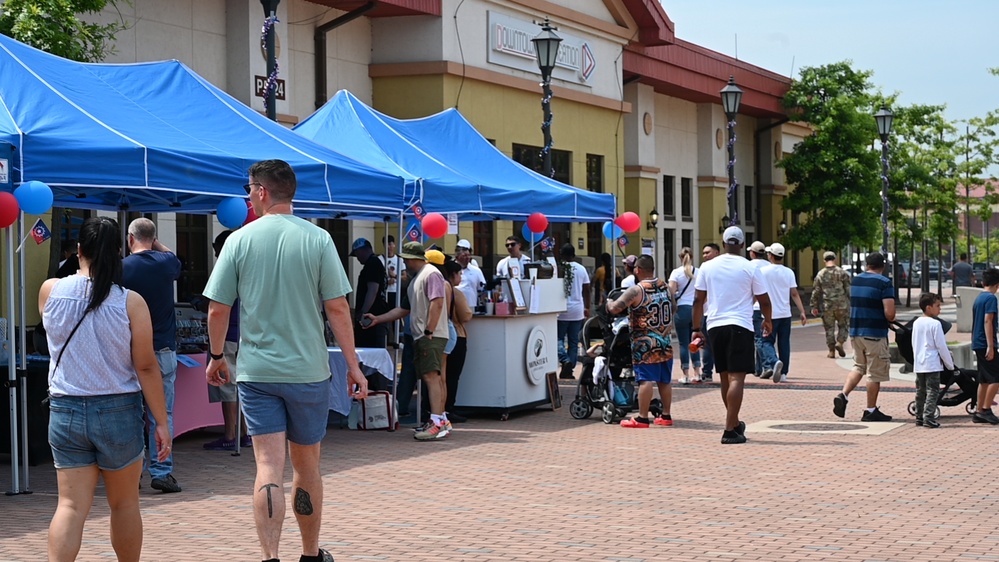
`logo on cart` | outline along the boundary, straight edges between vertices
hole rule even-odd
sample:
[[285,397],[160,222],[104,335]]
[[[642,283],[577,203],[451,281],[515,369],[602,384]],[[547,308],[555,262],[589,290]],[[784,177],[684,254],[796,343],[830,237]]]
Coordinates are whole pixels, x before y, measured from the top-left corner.
[[551,358],[549,346],[545,332],[540,326],[536,326],[531,331],[529,335],[525,351],[525,364],[527,371],[528,378],[532,384],[537,385],[544,381],[547,373],[554,371],[554,363]]

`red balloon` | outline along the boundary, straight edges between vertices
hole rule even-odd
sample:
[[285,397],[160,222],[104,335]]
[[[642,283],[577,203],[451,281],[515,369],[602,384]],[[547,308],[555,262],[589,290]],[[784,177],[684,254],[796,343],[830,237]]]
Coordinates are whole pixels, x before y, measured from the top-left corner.
[[252,203],[248,200],[246,202],[248,211],[247,212],[247,217],[243,224],[244,226],[250,223],[259,218],[254,212],[252,207]]
[[5,228],[11,226],[18,218],[20,209],[17,200],[13,194],[8,192],[0,192],[0,228]]
[[548,219],[543,213],[535,212],[528,217],[526,223],[530,231],[535,234],[544,232],[548,225]]
[[430,238],[439,238],[445,235],[447,231],[447,219],[439,213],[429,213],[424,216],[421,222],[423,230],[426,236]]
[[641,226],[641,219],[636,213],[629,211],[624,213],[615,220],[614,223],[626,232],[637,232]]

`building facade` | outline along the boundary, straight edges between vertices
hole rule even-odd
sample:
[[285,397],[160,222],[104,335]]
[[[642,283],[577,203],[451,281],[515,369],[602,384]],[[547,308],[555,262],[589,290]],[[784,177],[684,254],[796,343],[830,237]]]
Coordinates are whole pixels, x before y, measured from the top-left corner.
[[[417,118],[455,107],[502,152],[530,167],[539,168],[542,123],[540,76],[530,39],[540,31],[538,24],[547,16],[563,39],[559,63],[551,76],[555,178],[575,187],[616,194],[619,213],[631,210],[643,218],[643,225],[616,254],[650,252],[668,271],[681,247],[717,242],[723,216],[728,215],[727,122],[718,94],[732,75],[744,93],[736,122],[735,167],[740,221],[750,239],[777,240],[779,222],[794,223],[779,207],[787,188],[776,162],[808,131],[787,122],[780,101],[791,79],[678,39],[666,11],[657,0],[282,0],[277,4],[278,121],[293,127],[341,89],[347,89],[374,108],[397,118]],[[264,112],[262,92],[267,72],[260,34],[265,19],[262,3],[252,0],[136,0],[102,16],[126,21],[128,28],[117,36],[116,53],[105,62],[126,63],[175,58],[250,107]],[[198,293],[211,268],[210,242],[221,227],[212,217],[157,215],[162,239],[184,257],[189,274],[177,297]],[[502,242],[509,233],[519,234],[522,223],[509,221],[462,223],[442,244],[449,251],[459,237],[470,239],[487,266],[506,253]],[[572,242],[586,264],[614,243],[603,237],[601,224],[569,223],[550,226],[559,243]],[[347,265],[357,268],[345,255],[351,239],[365,235],[381,251],[386,225],[319,219],[333,235]],[[791,259],[805,283],[811,278],[811,260]],[[61,212],[55,223],[71,227],[83,211]],[[655,225],[648,219],[653,209],[659,213]]]

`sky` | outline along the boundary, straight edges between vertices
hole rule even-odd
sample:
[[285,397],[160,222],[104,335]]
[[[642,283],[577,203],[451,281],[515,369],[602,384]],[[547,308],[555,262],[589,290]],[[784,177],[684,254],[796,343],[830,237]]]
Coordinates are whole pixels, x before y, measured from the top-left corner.
[[874,71],[870,82],[885,94],[898,93],[902,105],[921,104],[946,105],[945,116],[953,122],[983,116],[990,110],[999,109],[999,78],[990,74],[987,68],[999,66],[999,49],[996,45],[996,23],[999,19],[999,0],[952,0],[948,2],[923,0],[676,0],[660,0],[673,23],[676,37],[786,76],[797,78],[802,67],[815,67],[846,60],[851,60],[853,69]]

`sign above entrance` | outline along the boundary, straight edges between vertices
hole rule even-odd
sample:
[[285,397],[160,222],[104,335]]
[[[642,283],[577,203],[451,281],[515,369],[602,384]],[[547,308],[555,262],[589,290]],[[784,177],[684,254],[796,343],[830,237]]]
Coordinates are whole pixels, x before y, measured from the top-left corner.
[[[530,22],[490,11],[488,15],[488,62],[533,73],[540,75],[532,39],[540,32],[540,27]],[[587,85],[596,67],[596,59],[590,45],[583,39],[566,34],[560,29],[557,34],[562,38],[553,78]]]

